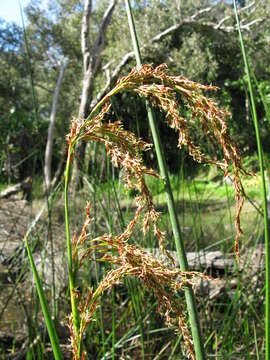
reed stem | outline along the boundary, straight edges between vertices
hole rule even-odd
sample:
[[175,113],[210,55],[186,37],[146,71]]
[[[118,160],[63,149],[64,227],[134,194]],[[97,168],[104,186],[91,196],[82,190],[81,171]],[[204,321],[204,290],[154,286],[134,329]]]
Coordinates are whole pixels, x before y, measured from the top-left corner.
[[[188,265],[178,219],[170,182],[166,165],[164,155],[157,125],[156,124],[154,113],[148,101],[146,101],[146,105],[149,123],[152,134],[159,167],[161,176],[162,177],[166,193],[167,203],[170,218],[172,226],[177,253],[181,270],[186,272],[188,269]],[[195,352],[197,360],[201,360],[205,359],[205,356],[198,315],[195,303],[194,293],[191,287],[187,286],[185,289],[185,294],[188,312],[194,345]],[[140,50],[131,8],[129,0],[125,0],[126,8],[130,31],[137,64],[139,68],[142,64]]]
[[266,268],[265,283],[265,359],[269,360],[270,356],[270,317],[269,319],[270,311],[270,268],[269,245],[269,236],[268,219],[267,202],[266,181],[265,183],[264,166],[263,151],[261,143],[260,133],[259,129],[257,113],[256,109],[255,100],[251,78],[250,69],[246,53],[241,31],[237,8],[235,0],[234,1],[234,8],[238,31],[242,54],[246,72],[249,92],[250,97],[251,111],[255,129],[258,155],[262,182],[261,186],[263,203],[264,223],[265,249],[265,264]]
[[80,320],[77,297],[75,292],[77,287],[77,281],[76,276],[77,272],[76,267],[76,261],[73,261],[72,248],[72,244],[70,238],[69,218],[68,197],[68,186],[70,178],[71,156],[72,149],[69,146],[69,149],[66,167],[65,180],[65,214],[66,234],[67,248],[68,268],[69,284],[71,303],[74,332],[77,340],[78,350],[78,358],[80,358],[80,343],[79,338]]

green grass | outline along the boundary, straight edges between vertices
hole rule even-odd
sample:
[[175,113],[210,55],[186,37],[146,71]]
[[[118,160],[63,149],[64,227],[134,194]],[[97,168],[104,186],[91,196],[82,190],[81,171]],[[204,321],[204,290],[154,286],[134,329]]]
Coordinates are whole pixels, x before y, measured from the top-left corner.
[[59,344],[59,340],[55,327],[54,323],[53,323],[48,304],[42,287],[42,283],[40,279],[39,275],[36,269],[31,250],[28,243],[27,239],[25,236],[25,241],[28,255],[32,272],[33,272],[34,279],[40,302],[45,321],[53,351],[55,360],[61,360],[63,359],[63,355]]
[[[0,192],[4,190],[8,187],[8,184],[6,183],[0,183]],[[13,184],[10,184],[11,187]]]
[[[170,174],[170,180],[172,185],[173,193],[176,202],[180,224],[183,230],[184,241],[189,250],[194,249],[194,232],[200,232],[200,226],[202,229],[202,234],[200,242],[200,248],[212,245],[222,240],[226,250],[232,252],[232,247],[235,234],[234,222],[235,210],[234,190],[232,186],[224,184],[223,180],[215,181],[207,180],[207,174],[204,180],[202,173],[192,180],[182,180],[180,187],[178,176]],[[251,202],[246,198],[241,218],[241,222],[244,233],[242,237],[241,243],[247,244],[260,223],[262,218],[252,204],[254,201],[259,207],[260,197],[260,175],[256,174],[255,176],[243,178],[243,184],[247,195]],[[102,199],[107,202],[105,195],[112,186],[117,189],[118,199],[117,209],[119,206],[126,223],[132,218],[132,210],[134,207],[136,193],[134,194],[126,190],[123,184],[117,180],[94,185],[95,189],[96,198]],[[170,249],[174,249],[172,238],[170,222],[166,208],[166,195],[161,180],[151,177],[146,177],[146,181],[153,196],[155,204],[162,213],[161,226],[169,235],[167,242]],[[145,239],[148,247],[154,244]],[[219,244],[214,248],[219,249]],[[113,211],[115,204],[110,210]]]
[[[179,182],[178,175],[171,175],[169,176],[174,197],[177,201],[180,194],[182,199],[188,200],[189,199],[196,200],[196,196],[199,195],[201,200],[207,201],[208,200],[214,201],[223,200],[229,195],[230,199],[234,199],[235,194],[234,189],[230,184],[226,186],[226,183],[221,179],[217,181],[212,181],[207,179],[207,174],[204,179],[201,174],[193,179],[182,180],[180,186]],[[166,194],[164,190],[163,182],[159,179],[148,176],[146,176],[146,183],[157,204],[166,204]],[[259,199],[261,194],[260,187],[261,178],[259,173],[254,176],[249,176],[242,179],[246,194],[250,199],[254,200]],[[121,182],[114,180],[114,185],[124,202],[132,202],[136,196],[136,192],[127,191]],[[97,186],[97,190],[99,194],[103,194],[110,187],[110,183],[103,183]],[[190,187],[190,193],[189,193],[187,184],[193,183]]]

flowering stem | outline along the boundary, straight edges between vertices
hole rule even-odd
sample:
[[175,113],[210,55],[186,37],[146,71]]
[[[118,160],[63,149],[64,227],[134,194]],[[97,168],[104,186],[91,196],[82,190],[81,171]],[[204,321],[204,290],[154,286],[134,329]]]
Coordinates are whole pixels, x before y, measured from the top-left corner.
[[[170,182],[163,152],[160,138],[153,111],[148,101],[146,101],[146,105],[150,127],[152,134],[160,171],[160,173],[163,179],[166,193],[168,209],[173,231],[180,267],[182,271],[188,271],[188,265],[178,219]],[[193,340],[196,357],[197,360],[201,360],[205,359],[205,356],[198,315],[197,313],[194,295],[192,288],[188,285],[185,289],[185,293]],[[138,68],[142,65],[141,56],[136,31],[129,0],[125,0],[126,8],[130,30],[132,40],[137,64]]]
[[80,319],[77,298],[75,292],[77,285],[76,272],[77,274],[75,263],[73,267],[72,244],[70,238],[69,220],[68,197],[68,186],[70,177],[71,157],[71,153],[72,151],[70,146],[69,146],[65,177],[65,214],[66,232],[67,250],[68,266],[69,284],[71,303],[73,324],[75,336],[77,341],[78,351],[78,360],[80,357],[80,343],[79,339]]

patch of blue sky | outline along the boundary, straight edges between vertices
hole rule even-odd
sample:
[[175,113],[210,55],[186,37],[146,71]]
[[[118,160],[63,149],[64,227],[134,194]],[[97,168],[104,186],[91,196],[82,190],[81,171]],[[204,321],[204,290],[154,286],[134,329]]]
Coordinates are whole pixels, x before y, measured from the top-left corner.
[[[20,3],[23,10],[30,2],[30,0],[0,0],[0,18],[8,22],[13,22],[20,26],[22,26],[21,14],[20,9]],[[47,0],[42,0],[41,2],[43,6],[46,6],[47,2]],[[24,19],[25,21],[25,17],[24,15]]]

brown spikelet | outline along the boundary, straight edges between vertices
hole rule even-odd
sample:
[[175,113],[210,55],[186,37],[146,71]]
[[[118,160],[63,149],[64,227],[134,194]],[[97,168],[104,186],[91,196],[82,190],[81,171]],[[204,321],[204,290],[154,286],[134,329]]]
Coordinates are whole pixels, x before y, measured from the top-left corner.
[[69,331],[70,329],[71,339],[70,337],[73,352],[73,356],[72,359],[75,360],[79,360],[78,357],[78,346],[76,336],[74,330],[72,318],[72,315],[70,315],[68,321]]
[[[106,151],[114,166],[123,168],[125,172],[126,189],[135,189],[140,193],[136,199],[137,209],[134,218],[127,227],[125,231],[121,235],[122,239],[127,239],[130,235],[143,209],[145,213],[144,227],[144,231],[147,231],[150,219],[152,221],[155,231],[162,249],[166,252],[163,243],[164,236],[157,226],[159,216],[154,207],[153,200],[145,181],[145,175],[159,177],[153,170],[146,167],[143,163],[141,153],[150,149],[151,145],[139,139],[132,133],[123,129],[122,123],[118,121],[111,123],[106,123],[102,121],[110,108],[109,102],[105,102],[101,112],[90,121],[86,121],[81,129],[76,128],[80,140],[95,141],[104,143]],[[82,230],[82,234],[77,243],[81,243],[84,236],[84,230]],[[84,223],[87,226],[89,219]]]
[[193,343],[192,343],[190,335],[186,324],[184,320],[180,315],[178,318],[178,326],[182,333],[187,347],[188,349],[189,356],[192,360],[196,360],[195,355],[193,349]]
[[90,217],[90,202],[87,202],[86,209],[86,215],[84,223],[82,228],[81,233],[77,242],[77,245],[82,245],[84,243],[87,236],[87,228],[89,225],[91,220]]

